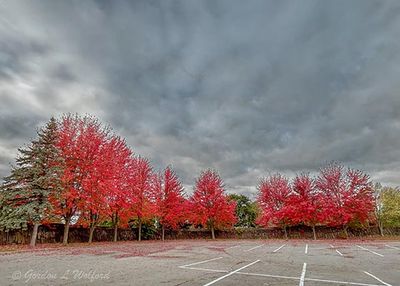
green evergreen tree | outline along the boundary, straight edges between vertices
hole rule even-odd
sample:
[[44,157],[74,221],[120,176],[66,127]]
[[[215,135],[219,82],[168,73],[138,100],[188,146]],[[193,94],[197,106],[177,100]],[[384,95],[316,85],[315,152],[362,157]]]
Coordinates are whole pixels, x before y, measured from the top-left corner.
[[57,121],[52,117],[43,129],[38,130],[38,136],[37,140],[33,140],[28,147],[18,149],[19,153],[16,160],[16,166],[12,166],[11,175],[5,178],[1,188],[0,203],[0,229],[7,231],[14,229],[27,229],[29,225],[33,225],[32,237],[30,245],[35,247],[38,228],[43,221],[49,218],[51,207],[49,200],[49,196],[51,192],[57,192],[61,186],[60,174],[62,163],[56,144],[57,136]]

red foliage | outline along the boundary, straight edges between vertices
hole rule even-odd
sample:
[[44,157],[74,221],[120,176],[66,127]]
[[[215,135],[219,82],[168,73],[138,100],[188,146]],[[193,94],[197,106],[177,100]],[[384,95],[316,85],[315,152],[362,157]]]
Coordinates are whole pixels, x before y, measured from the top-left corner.
[[369,176],[358,170],[349,169],[346,171],[343,166],[335,164],[331,164],[321,170],[319,176],[315,181],[307,175],[300,175],[295,178],[291,187],[287,179],[279,174],[263,179],[258,186],[259,192],[258,202],[262,213],[258,219],[258,223],[263,226],[280,225],[284,227],[289,225],[304,224],[313,227],[317,225],[325,224],[347,228],[350,223],[365,223],[371,216],[373,209],[373,204],[372,187]]
[[235,209],[235,202],[229,200],[224,193],[224,188],[222,180],[216,171],[207,170],[202,172],[200,176],[196,181],[195,190],[190,200],[191,204],[192,218],[194,222],[205,226],[208,225],[211,229],[220,227],[231,226],[236,222]]
[[257,219],[257,223],[264,226],[277,225],[281,225],[285,226],[291,223],[292,219],[291,212],[294,210],[290,208],[289,199],[291,193],[291,189],[287,178],[279,174],[276,174],[270,177],[262,179],[259,184],[258,187],[259,192],[258,201],[261,211],[259,218]]
[[317,188],[322,192],[324,200],[324,210],[328,219],[327,224],[334,226],[341,226],[345,227],[351,222],[355,222],[364,223],[373,211],[373,206],[372,185],[369,176],[359,170],[349,169],[346,171],[343,166],[336,164],[331,164],[321,170],[316,182]]
[[321,193],[316,189],[314,181],[309,175],[303,174],[296,177],[293,182],[293,192],[289,198],[289,203],[291,211],[290,215],[292,223],[298,224],[302,223],[309,226],[314,226],[318,224],[322,224],[327,219],[326,216],[327,213],[323,211],[324,202]]
[[178,225],[179,222],[183,221],[184,217],[185,201],[183,197],[183,187],[177,176],[173,170],[169,167],[167,167],[162,174],[154,175],[153,193],[153,197],[155,205],[154,214],[158,219],[161,225],[164,226],[170,227],[175,229]]
[[129,197],[130,193],[129,182],[130,170],[129,166],[132,159],[132,152],[127,146],[124,140],[118,137],[114,136],[106,145],[103,151],[102,166],[100,174],[102,174],[98,181],[99,181],[99,195],[103,196],[103,206],[99,205],[98,204],[97,209],[102,210],[102,214],[106,217],[111,217],[117,221],[113,223],[126,225],[127,221],[127,212],[125,211],[129,206]]
[[67,115],[63,117],[59,127],[59,140],[57,146],[60,150],[63,161],[63,190],[60,194],[56,194],[51,198],[56,214],[61,215],[65,220],[69,220],[74,216],[79,215],[80,224],[95,224],[109,216],[117,209],[126,206],[125,199],[128,189],[127,175],[129,170],[127,168],[130,159],[131,153],[124,140],[112,134],[109,129],[105,128],[94,118]]
[[59,129],[59,140],[57,144],[63,159],[63,178],[62,176],[63,192],[56,194],[51,199],[55,212],[66,220],[70,220],[72,216],[82,212],[96,203],[100,203],[101,198],[97,196],[94,190],[98,187],[99,170],[102,156],[101,152],[108,135],[108,130],[101,127],[100,123],[95,119],[88,117],[81,118],[77,116],[67,115],[62,118]]
[[130,177],[129,183],[131,187],[132,204],[131,205],[131,212],[134,218],[138,219],[139,222],[141,222],[152,217],[154,209],[152,194],[152,184],[154,177],[153,170],[148,160],[139,156],[132,159],[132,163],[131,170],[132,173]]

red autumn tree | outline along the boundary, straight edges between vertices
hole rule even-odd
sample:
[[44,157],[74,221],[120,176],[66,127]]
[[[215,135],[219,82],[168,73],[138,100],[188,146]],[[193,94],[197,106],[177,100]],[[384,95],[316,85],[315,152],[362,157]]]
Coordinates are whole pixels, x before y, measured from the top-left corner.
[[171,167],[167,167],[161,174],[154,176],[153,193],[154,204],[155,204],[154,210],[154,214],[158,220],[161,226],[162,232],[162,239],[164,242],[165,234],[165,228],[168,227],[173,229],[177,228],[179,222],[182,221],[185,207],[184,202],[183,191],[183,187],[177,176]]
[[120,191],[118,187],[119,181],[124,179],[120,177],[121,171],[124,167],[124,163],[130,152],[123,141],[119,138],[111,134],[110,130],[102,126],[97,119],[88,116],[82,117],[75,115],[66,115],[61,120],[59,128],[59,135],[57,146],[63,159],[62,192],[56,194],[51,198],[51,202],[54,208],[56,214],[62,217],[65,222],[63,243],[66,244],[68,240],[68,233],[71,220],[79,218],[81,222],[90,225],[90,229],[89,242],[92,239],[95,226],[106,216],[109,210],[109,198],[113,197],[113,193]]
[[131,207],[131,211],[133,218],[137,221],[138,231],[138,240],[141,241],[142,231],[142,225],[144,221],[152,217],[153,213],[153,205],[152,190],[153,176],[154,178],[153,170],[148,160],[144,158],[139,156],[140,157],[135,157],[132,163],[133,164],[132,169],[133,173],[131,177],[130,183],[131,187],[131,193],[134,199],[133,199]]
[[289,197],[291,193],[291,189],[287,178],[278,173],[267,178],[263,178],[259,183],[258,188],[259,193],[258,197],[258,201],[261,212],[259,217],[257,223],[263,226],[278,225],[282,227],[287,239],[287,226],[292,223],[292,210],[289,204]]
[[225,193],[223,182],[219,175],[216,171],[208,170],[202,172],[198,179],[196,181],[194,192],[190,200],[191,202],[193,219],[195,223],[210,227],[212,239],[215,239],[215,229],[226,226],[231,226],[236,222],[235,209],[235,202],[229,200]]
[[312,227],[314,240],[316,236],[315,225],[323,223],[326,219],[326,212],[323,211],[323,202],[321,194],[315,187],[315,183],[313,179],[307,174],[302,174],[297,176],[293,181],[292,189],[293,193],[289,196],[289,200],[288,204],[290,209],[291,221],[295,224],[303,224]]
[[[84,208],[81,217],[85,219],[89,222],[89,243],[91,243],[93,238],[93,233],[97,225],[101,222],[106,220],[115,213],[116,208],[126,207],[125,198],[128,192],[126,175],[127,175],[126,167],[131,155],[131,151],[126,145],[125,141],[114,135],[109,135],[100,147],[100,152],[101,156],[96,157],[92,165],[91,174],[87,181],[84,194],[87,196],[84,204]],[[114,228],[118,221],[114,221]]]
[[[114,182],[114,191],[107,195],[108,215],[111,220],[112,224],[114,228],[114,233],[113,240],[115,243],[118,239],[118,226],[128,226],[129,219],[131,218],[131,214],[130,209],[133,204],[135,200],[134,194],[132,192],[132,188],[131,183],[133,182],[132,178],[134,173],[134,163],[135,159],[129,149],[125,149],[125,154],[120,157],[121,163],[116,165],[120,167],[116,170],[116,174],[118,174],[118,176]],[[114,162],[109,161],[111,165]]]
[[99,122],[95,119],[91,117],[80,117],[76,115],[65,115],[61,120],[59,130],[59,139],[57,144],[64,162],[62,180],[63,191],[50,198],[56,214],[61,216],[65,222],[63,243],[66,244],[68,240],[69,227],[72,219],[77,217],[83,212],[86,201],[90,196],[91,190],[96,180],[93,175],[94,166],[100,155],[101,147],[107,136],[107,130],[103,129]]
[[364,223],[367,221],[374,209],[373,204],[373,191],[371,182],[368,175],[359,170],[349,169],[346,171],[342,165],[333,163],[320,170],[316,183],[317,188],[323,193],[324,203],[324,210],[329,218],[328,224],[334,226],[342,226],[347,236],[347,230],[349,223],[354,222]]

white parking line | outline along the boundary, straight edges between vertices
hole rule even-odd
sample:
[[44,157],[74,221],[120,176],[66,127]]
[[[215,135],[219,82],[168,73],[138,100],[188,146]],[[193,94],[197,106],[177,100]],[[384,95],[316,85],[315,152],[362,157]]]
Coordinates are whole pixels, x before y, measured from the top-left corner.
[[[307,281],[319,282],[337,284],[363,286],[384,286],[381,284],[374,284],[355,282],[344,281],[332,280],[325,279],[309,278],[304,278],[305,283]],[[288,276],[276,275],[257,273],[253,273],[237,271],[233,274],[237,275],[254,276],[265,277],[283,279],[297,280],[301,280],[301,277],[292,277]],[[213,272],[226,273],[229,271],[223,270],[219,270],[203,268],[188,267],[184,267],[180,266],[180,268],[185,269],[189,269],[208,272]],[[383,285],[389,286],[393,286],[387,283]],[[216,280],[214,283],[217,282]],[[225,278],[228,276],[224,277]],[[207,284],[210,285],[212,284]]]
[[309,253],[308,252],[308,244],[306,244],[305,249],[305,254]]
[[245,250],[244,251],[246,252],[259,248],[263,246],[265,244],[261,244],[261,245],[256,246],[252,248]]
[[187,267],[200,264],[216,260],[222,259],[224,257],[218,257],[216,258],[210,259],[202,261],[189,264],[180,266],[178,267]]
[[273,251],[273,253],[275,253],[281,249],[285,246],[287,245],[285,244],[283,245],[282,245],[278,248]]
[[[343,255],[339,250],[335,249],[335,250],[340,256],[344,256]],[[334,248],[334,247],[331,243],[330,246],[333,250]]]
[[279,275],[275,275],[265,274],[258,273],[240,272],[236,272],[236,274],[251,276],[267,277],[272,278],[289,279],[295,280],[299,280],[301,278],[297,277],[283,276]]
[[361,283],[355,282],[339,281],[333,280],[319,279],[309,278],[305,278],[305,281],[310,281],[321,282],[337,284],[355,285],[362,286],[383,286],[379,284],[373,284]]
[[228,274],[222,276],[206,284],[204,284],[204,286],[208,286],[213,284],[232,275],[240,271],[241,270],[253,265],[256,263],[257,263],[261,260],[257,260],[244,266],[228,273]]
[[193,270],[197,270],[202,271],[211,272],[226,273],[230,271],[225,270],[221,270],[205,268],[189,267],[179,266],[179,268]]
[[400,250],[400,248],[398,247],[387,245],[385,245],[386,247],[398,250]]
[[304,286],[305,275],[306,273],[306,268],[307,264],[305,263],[304,262],[303,267],[300,279],[299,286]]
[[[384,285],[376,284],[372,284],[353,282],[341,281],[322,279],[308,278],[304,278],[304,281],[322,282],[326,283],[339,284],[353,285],[364,286],[382,286]],[[253,276],[266,277],[282,279],[300,280],[302,278],[296,277],[285,276],[277,275],[273,275],[256,273],[240,272],[235,273],[241,275]]]
[[383,257],[385,256],[381,254],[368,249],[358,245],[356,245],[357,247],[361,249],[369,252],[379,256]]
[[380,282],[387,286],[392,286],[392,285],[385,282],[372,274],[366,271],[363,271],[364,273],[370,276]]
[[334,250],[341,256],[343,256],[343,254],[338,250]]

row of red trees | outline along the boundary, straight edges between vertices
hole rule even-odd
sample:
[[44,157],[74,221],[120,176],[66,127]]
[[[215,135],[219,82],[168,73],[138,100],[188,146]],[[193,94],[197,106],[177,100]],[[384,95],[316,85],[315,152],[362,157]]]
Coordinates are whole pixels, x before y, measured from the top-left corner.
[[[209,228],[214,239],[216,228],[231,226],[236,222],[235,203],[226,196],[223,182],[217,172],[210,170],[203,171],[195,182],[194,192],[189,198],[185,198],[183,186],[173,169],[169,166],[161,172],[156,172],[148,160],[133,153],[124,140],[102,125],[94,118],[88,116],[66,115],[58,120],[52,119],[44,130],[38,134],[47,140],[34,141],[41,148],[31,147],[28,151],[19,150],[24,154],[30,155],[18,159],[21,168],[15,170],[0,194],[0,218],[9,225],[18,225],[21,220],[21,213],[26,213],[26,220],[35,225],[36,232],[39,224],[60,220],[65,224],[63,242],[67,243],[70,224],[76,222],[89,228],[89,243],[93,238],[94,229],[101,223],[111,222],[114,227],[114,239],[116,242],[118,228],[135,222],[138,227],[138,239],[141,240],[142,223],[153,219],[161,228],[163,240],[166,227],[173,230],[185,222]],[[279,174],[262,179],[258,187],[259,192],[258,203],[260,212],[257,223],[262,226],[281,226],[286,231],[287,226],[303,224],[312,227],[314,232],[317,225],[342,226],[347,233],[347,227],[353,223],[364,223],[372,218],[373,206],[372,186],[369,177],[361,171],[345,168],[337,164],[331,164],[321,170],[319,175],[314,179],[307,175],[299,175],[292,181]],[[21,207],[21,211],[14,210]]]
[[171,167],[167,167],[163,172],[155,172],[147,159],[133,154],[124,141],[99,124],[97,120],[89,117],[82,118],[68,115],[62,118],[59,127],[59,138],[57,145],[63,160],[62,192],[50,198],[55,213],[61,216],[65,222],[64,243],[67,243],[69,225],[73,216],[79,216],[79,222],[90,226],[89,242],[92,241],[94,229],[100,222],[111,219],[114,226],[114,240],[117,240],[117,226],[126,225],[134,219],[138,225],[138,239],[141,240],[142,222],[154,218],[162,228],[162,238],[164,239],[165,228],[177,228],[179,223],[188,222],[210,227],[214,239],[214,227],[224,225],[232,225],[235,221],[234,211],[235,205],[227,200],[224,191],[222,180],[216,172],[209,170],[203,172],[197,180],[193,196],[187,200],[184,196],[184,190],[179,179]]
[[[32,148],[32,156],[19,160],[24,162],[19,169],[12,170],[14,175],[4,189],[3,204],[5,205],[4,218],[11,221],[16,218],[20,220],[22,211],[14,211],[19,207],[25,213],[28,220],[34,217],[41,219],[29,222],[35,225],[34,240],[35,242],[38,224],[60,220],[65,224],[63,241],[65,245],[68,241],[68,234],[71,223],[76,223],[90,227],[89,242],[92,241],[95,227],[104,222],[112,222],[114,229],[114,240],[117,240],[117,228],[135,222],[138,227],[138,239],[141,240],[142,223],[151,219],[155,221],[161,226],[163,240],[165,228],[177,228],[180,223],[191,223],[210,228],[213,239],[215,227],[233,225],[235,221],[235,204],[227,200],[222,180],[215,171],[205,170],[197,179],[193,195],[186,200],[181,182],[170,166],[161,172],[156,172],[147,159],[133,154],[125,141],[100,124],[95,118],[66,115],[59,120],[52,119],[41,134],[51,133],[53,139],[51,156],[41,156],[41,162],[37,163],[41,150]],[[17,175],[31,169],[35,169],[37,175],[30,177]],[[13,208],[6,207],[13,203]],[[32,157],[35,162],[31,162]],[[18,214],[13,216],[8,214]]]
[[315,179],[306,174],[299,175],[291,182],[284,176],[277,174],[261,180],[258,186],[259,192],[258,202],[260,207],[261,213],[258,219],[258,224],[265,226],[277,225],[283,228],[287,237],[286,228],[289,226],[302,224],[312,227],[314,236],[316,239],[315,227],[318,225],[325,225],[339,227],[343,227],[347,237],[347,228],[353,224],[362,224],[373,221],[374,201],[372,184],[368,175],[359,170],[347,169],[338,164],[333,163],[320,170],[319,174]]

